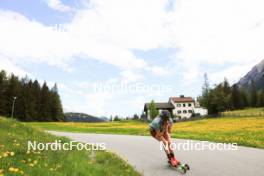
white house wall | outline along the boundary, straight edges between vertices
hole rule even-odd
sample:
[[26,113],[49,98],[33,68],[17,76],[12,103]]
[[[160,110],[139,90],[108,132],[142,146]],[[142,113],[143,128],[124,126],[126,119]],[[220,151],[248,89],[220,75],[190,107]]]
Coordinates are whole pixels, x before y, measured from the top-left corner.
[[[193,113],[195,108],[194,103],[195,102],[175,102],[171,100],[170,101],[173,105],[176,108],[174,109],[173,110],[173,114],[176,116],[180,116],[182,118],[189,118],[191,117]],[[185,103],[185,108],[184,106]],[[180,111],[181,113],[178,112]],[[190,103],[190,107],[189,105]],[[184,113],[185,112],[187,113]]]
[[208,115],[208,110],[204,108],[195,108],[194,112],[197,114],[200,114],[202,116]]

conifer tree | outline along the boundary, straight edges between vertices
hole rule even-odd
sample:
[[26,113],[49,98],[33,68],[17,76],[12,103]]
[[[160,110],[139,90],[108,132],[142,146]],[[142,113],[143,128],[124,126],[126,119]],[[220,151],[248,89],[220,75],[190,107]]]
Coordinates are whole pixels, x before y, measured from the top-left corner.
[[50,107],[51,116],[54,122],[55,121],[62,121],[64,119],[62,106],[61,105],[60,97],[58,93],[58,91],[57,84],[55,84],[53,88],[51,90],[50,94],[50,98],[51,104],[50,102],[51,107]]
[[250,96],[251,103],[251,107],[256,107],[257,105],[258,99],[256,87],[255,82],[254,80],[251,80]]
[[6,113],[6,109],[7,109],[6,105],[6,101],[5,94],[7,87],[7,80],[6,73],[5,71],[1,71],[0,74],[0,115],[5,115]]
[[42,87],[41,86],[40,99],[40,115],[39,120],[42,121],[52,121],[52,117],[50,117],[51,113],[50,112],[50,96],[49,89],[46,82],[45,81]]
[[45,81],[42,87],[37,80],[33,81],[27,77],[20,79],[13,74],[7,76],[5,71],[1,71],[0,74],[0,115],[8,116],[10,117],[12,113],[12,106],[14,101],[14,97],[17,98],[14,105],[14,117],[20,120],[25,121],[60,121],[64,120],[63,108],[62,107],[60,97],[58,93],[58,89],[56,83],[51,90],[50,90]]
[[264,86],[260,92],[259,96],[258,100],[259,98],[258,105],[259,107],[263,107],[264,105]]
[[242,101],[239,88],[237,84],[235,84],[232,89],[232,96],[231,94],[232,100],[232,104],[234,109],[238,109],[242,108]]
[[[22,97],[20,97],[20,92],[21,86],[19,82],[18,77],[17,77],[13,74],[11,74],[11,75],[7,82],[7,88],[4,94],[5,99],[6,103],[6,111],[5,115],[10,117],[12,113],[12,106],[14,98],[15,97],[17,97],[16,103],[17,102],[21,101],[18,99]],[[14,116],[15,118],[18,114],[18,111],[19,107],[15,106],[17,107],[14,110]]]

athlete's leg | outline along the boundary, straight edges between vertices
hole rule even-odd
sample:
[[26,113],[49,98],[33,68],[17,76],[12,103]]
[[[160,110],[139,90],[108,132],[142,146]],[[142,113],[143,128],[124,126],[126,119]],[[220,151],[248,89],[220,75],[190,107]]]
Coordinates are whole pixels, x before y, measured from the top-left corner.
[[152,129],[150,129],[150,132],[151,136],[160,142],[162,142],[164,147],[164,150],[168,158],[168,160],[172,166],[177,166],[178,163],[175,160],[174,156],[171,152],[168,141],[163,137],[165,136],[160,136],[160,137],[156,135],[156,131]]
[[150,131],[151,136],[157,140],[158,141],[163,143],[164,149],[164,150],[168,157],[171,153],[171,152],[168,146],[167,148],[166,145],[168,145],[167,141],[163,138],[165,137],[160,137],[156,135],[156,131],[155,130],[151,128]]
[[171,146],[172,142],[170,134],[167,132],[164,134],[164,137],[167,141],[169,146],[168,149],[170,151],[169,158],[172,160],[172,164],[173,162],[175,167],[177,164],[178,166],[179,162],[175,157],[172,146],[172,144]]
[[173,153],[172,144],[172,142],[170,134],[167,132],[165,132],[163,137],[164,137],[167,142],[169,151],[171,152],[169,153]]

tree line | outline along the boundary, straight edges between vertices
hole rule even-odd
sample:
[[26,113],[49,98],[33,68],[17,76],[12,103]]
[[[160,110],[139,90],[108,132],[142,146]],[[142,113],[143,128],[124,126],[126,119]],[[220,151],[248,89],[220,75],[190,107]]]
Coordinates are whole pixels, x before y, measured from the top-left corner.
[[110,122],[113,121],[117,121],[132,120],[143,120],[143,122],[146,118],[144,113],[143,113],[140,115],[136,113],[132,116],[128,116],[124,117],[116,115],[115,116],[111,115],[110,116],[109,120]]
[[58,93],[58,89],[56,84],[50,89],[45,81],[42,85],[36,80],[32,80],[27,77],[19,78],[13,74],[7,75],[5,71],[1,71],[0,74],[0,115],[10,117],[12,116],[12,108],[14,102],[14,110],[13,117],[18,119],[22,121],[62,121],[64,118],[60,97]]
[[235,84],[231,86],[230,85],[227,79],[225,77],[224,81],[216,85],[212,88],[210,87],[207,75],[206,73],[204,76],[204,84],[202,88],[202,94],[201,96],[197,98],[201,106],[202,106],[208,109],[208,114],[214,114],[216,115],[223,111],[232,110],[243,109],[247,107],[263,107],[264,105],[264,86],[261,91],[257,91],[256,86],[254,80],[251,80],[250,86],[247,88],[241,87],[236,84]]

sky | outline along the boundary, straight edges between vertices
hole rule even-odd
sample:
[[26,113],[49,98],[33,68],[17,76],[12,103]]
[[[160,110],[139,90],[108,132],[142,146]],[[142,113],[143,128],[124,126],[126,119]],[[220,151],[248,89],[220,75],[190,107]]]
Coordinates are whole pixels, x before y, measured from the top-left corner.
[[169,97],[182,95],[196,97],[201,94],[204,72],[208,75],[211,87],[227,78],[231,84],[236,82],[248,72],[252,67],[263,59],[264,53],[264,1],[258,0],[120,0],[0,0],[0,68],[13,73],[22,77],[26,75],[31,78],[47,82],[50,87],[57,83],[63,106],[65,112],[84,112],[92,115],[103,116],[118,115],[127,116],[142,112],[144,103],[153,100],[157,102],[167,102]]

